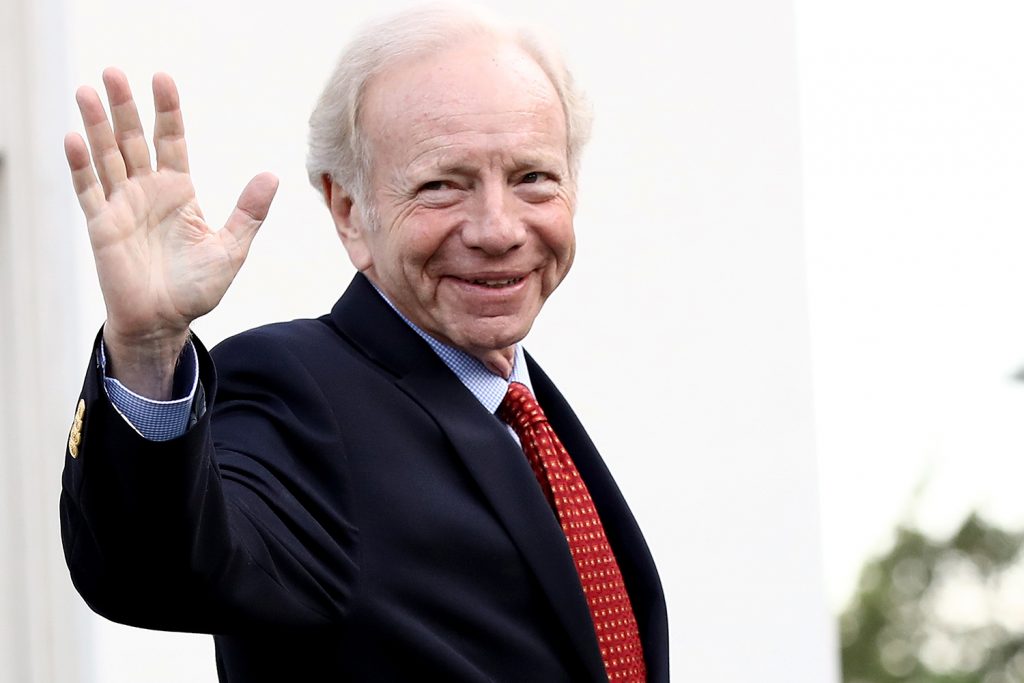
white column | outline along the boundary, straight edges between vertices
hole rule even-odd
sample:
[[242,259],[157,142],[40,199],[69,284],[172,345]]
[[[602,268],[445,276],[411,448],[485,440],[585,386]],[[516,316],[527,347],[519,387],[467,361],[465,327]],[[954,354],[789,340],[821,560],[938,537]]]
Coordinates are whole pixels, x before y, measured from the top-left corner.
[[0,680],[30,683],[76,682],[83,680],[78,635],[83,610],[70,585],[61,550],[57,509],[63,446],[73,412],[81,363],[66,341],[75,316],[71,253],[67,232],[73,226],[66,170],[62,168],[61,140],[52,131],[65,129],[70,92],[66,85],[66,68],[62,0],[8,0],[0,6],[0,90],[3,102],[0,117],[0,348],[0,524]]

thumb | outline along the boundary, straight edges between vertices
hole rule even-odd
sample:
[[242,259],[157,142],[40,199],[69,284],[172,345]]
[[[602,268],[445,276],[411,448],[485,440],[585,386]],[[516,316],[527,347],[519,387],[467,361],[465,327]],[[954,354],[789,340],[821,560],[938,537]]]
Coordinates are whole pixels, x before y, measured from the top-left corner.
[[261,173],[250,180],[240,195],[235,207],[221,231],[221,239],[228,237],[234,241],[243,259],[244,258],[257,231],[267,216],[270,206],[278,188],[279,179],[271,173]]

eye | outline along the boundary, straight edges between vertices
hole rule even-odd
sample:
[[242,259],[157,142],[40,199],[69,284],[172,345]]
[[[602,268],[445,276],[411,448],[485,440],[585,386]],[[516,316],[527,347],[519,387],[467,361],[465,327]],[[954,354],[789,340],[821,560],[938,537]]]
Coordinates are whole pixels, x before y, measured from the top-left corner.
[[442,208],[450,206],[458,202],[464,195],[462,184],[449,179],[443,180],[438,179],[424,182],[417,187],[416,192],[417,200],[424,206],[436,208]]
[[549,173],[542,171],[531,171],[519,176],[517,194],[523,199],[530,202],[540,202],[549,200],[557,195],[560,185],[556,177]]
[[446,189],[449,185],[444,181],[438,180],[434,180],[425,183],[420,186],[418,190],[420,192],[434,192]]

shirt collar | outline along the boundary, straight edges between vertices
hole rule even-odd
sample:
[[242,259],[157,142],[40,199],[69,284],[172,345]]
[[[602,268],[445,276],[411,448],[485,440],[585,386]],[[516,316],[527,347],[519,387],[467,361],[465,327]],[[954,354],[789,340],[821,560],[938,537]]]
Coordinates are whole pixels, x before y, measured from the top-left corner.
[[518,382],[527,386],[533,392],[522,345],[517,343],[514,347],[514,355],[512,371],[508,380],[492,372],[477,358],[458,348],[442,343],[421,329],[401,313],[384,293],[374,284],[374,288],[403,321],[422,338],[485,408],[492,413],[496,412],[507,391],[510,382]]

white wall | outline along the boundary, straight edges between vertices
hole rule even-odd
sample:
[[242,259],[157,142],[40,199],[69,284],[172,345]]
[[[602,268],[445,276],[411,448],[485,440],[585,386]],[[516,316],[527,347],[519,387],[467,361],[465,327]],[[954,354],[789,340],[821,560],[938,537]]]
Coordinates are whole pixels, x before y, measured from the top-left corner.
[[86,611],[70,586],[60,545],[57,509],[62,453],[73,413],[83,352],[78,341],[73,270],[76,266],[69,234],[77,228],[77,216],[65,200],[68,195],[60,154],[66,97],[68,87],[62,4],[61,0],[9,0],[0,5],[0,253],[0,485],[0,680],[22,683],[77,682],[82,668],[79,638]]
[[[707,682],[834,681],[832,625],[825,608],[818,528],[802,236],[795,47],[789,0],[727,0],[715,3],[684,3],[669,12],[663,4],[641,3],[627,10],[596,9],[591,3],[528,1],[515,6],[518,16],[547,24],[560,36],[593,100],[597,116],[594,140],[585,158],[576,267],[539,321],[527,344],[573,402],[630,500],[658,562],[668,594],[674,679]],[[226,2],[130,3],[123,0],[68,0],[70,81],[98,85],[101,68],[114,63],[126,69],[147,112],[148,76],[157,69],[173,73],[181,87],[197,191],[210,221],[226,216],[244,182],[259,170],[272,170],[283,179],[279,196],[240,276],[218,310],[195,327],[208,343],[260,322],[322,313],[352,275],[325,210],[303,177],[305,118],[347,32],[365,16],[363,8],[304,1],[241,6]],[[90,624],[93,681],[214,681],[209,638],[132,631],[95,619]],[[82,224],[71,226],[77,271],[74,304],[80,322],[63,341],[83,358],[103,314]],[[61,83],[63,115],[72,126],[72,89]],[[56,155],[63,129],[51,130]],[[69,186],[60,200],[73,205]],[[642,432],[640,448],[629,439]]]

